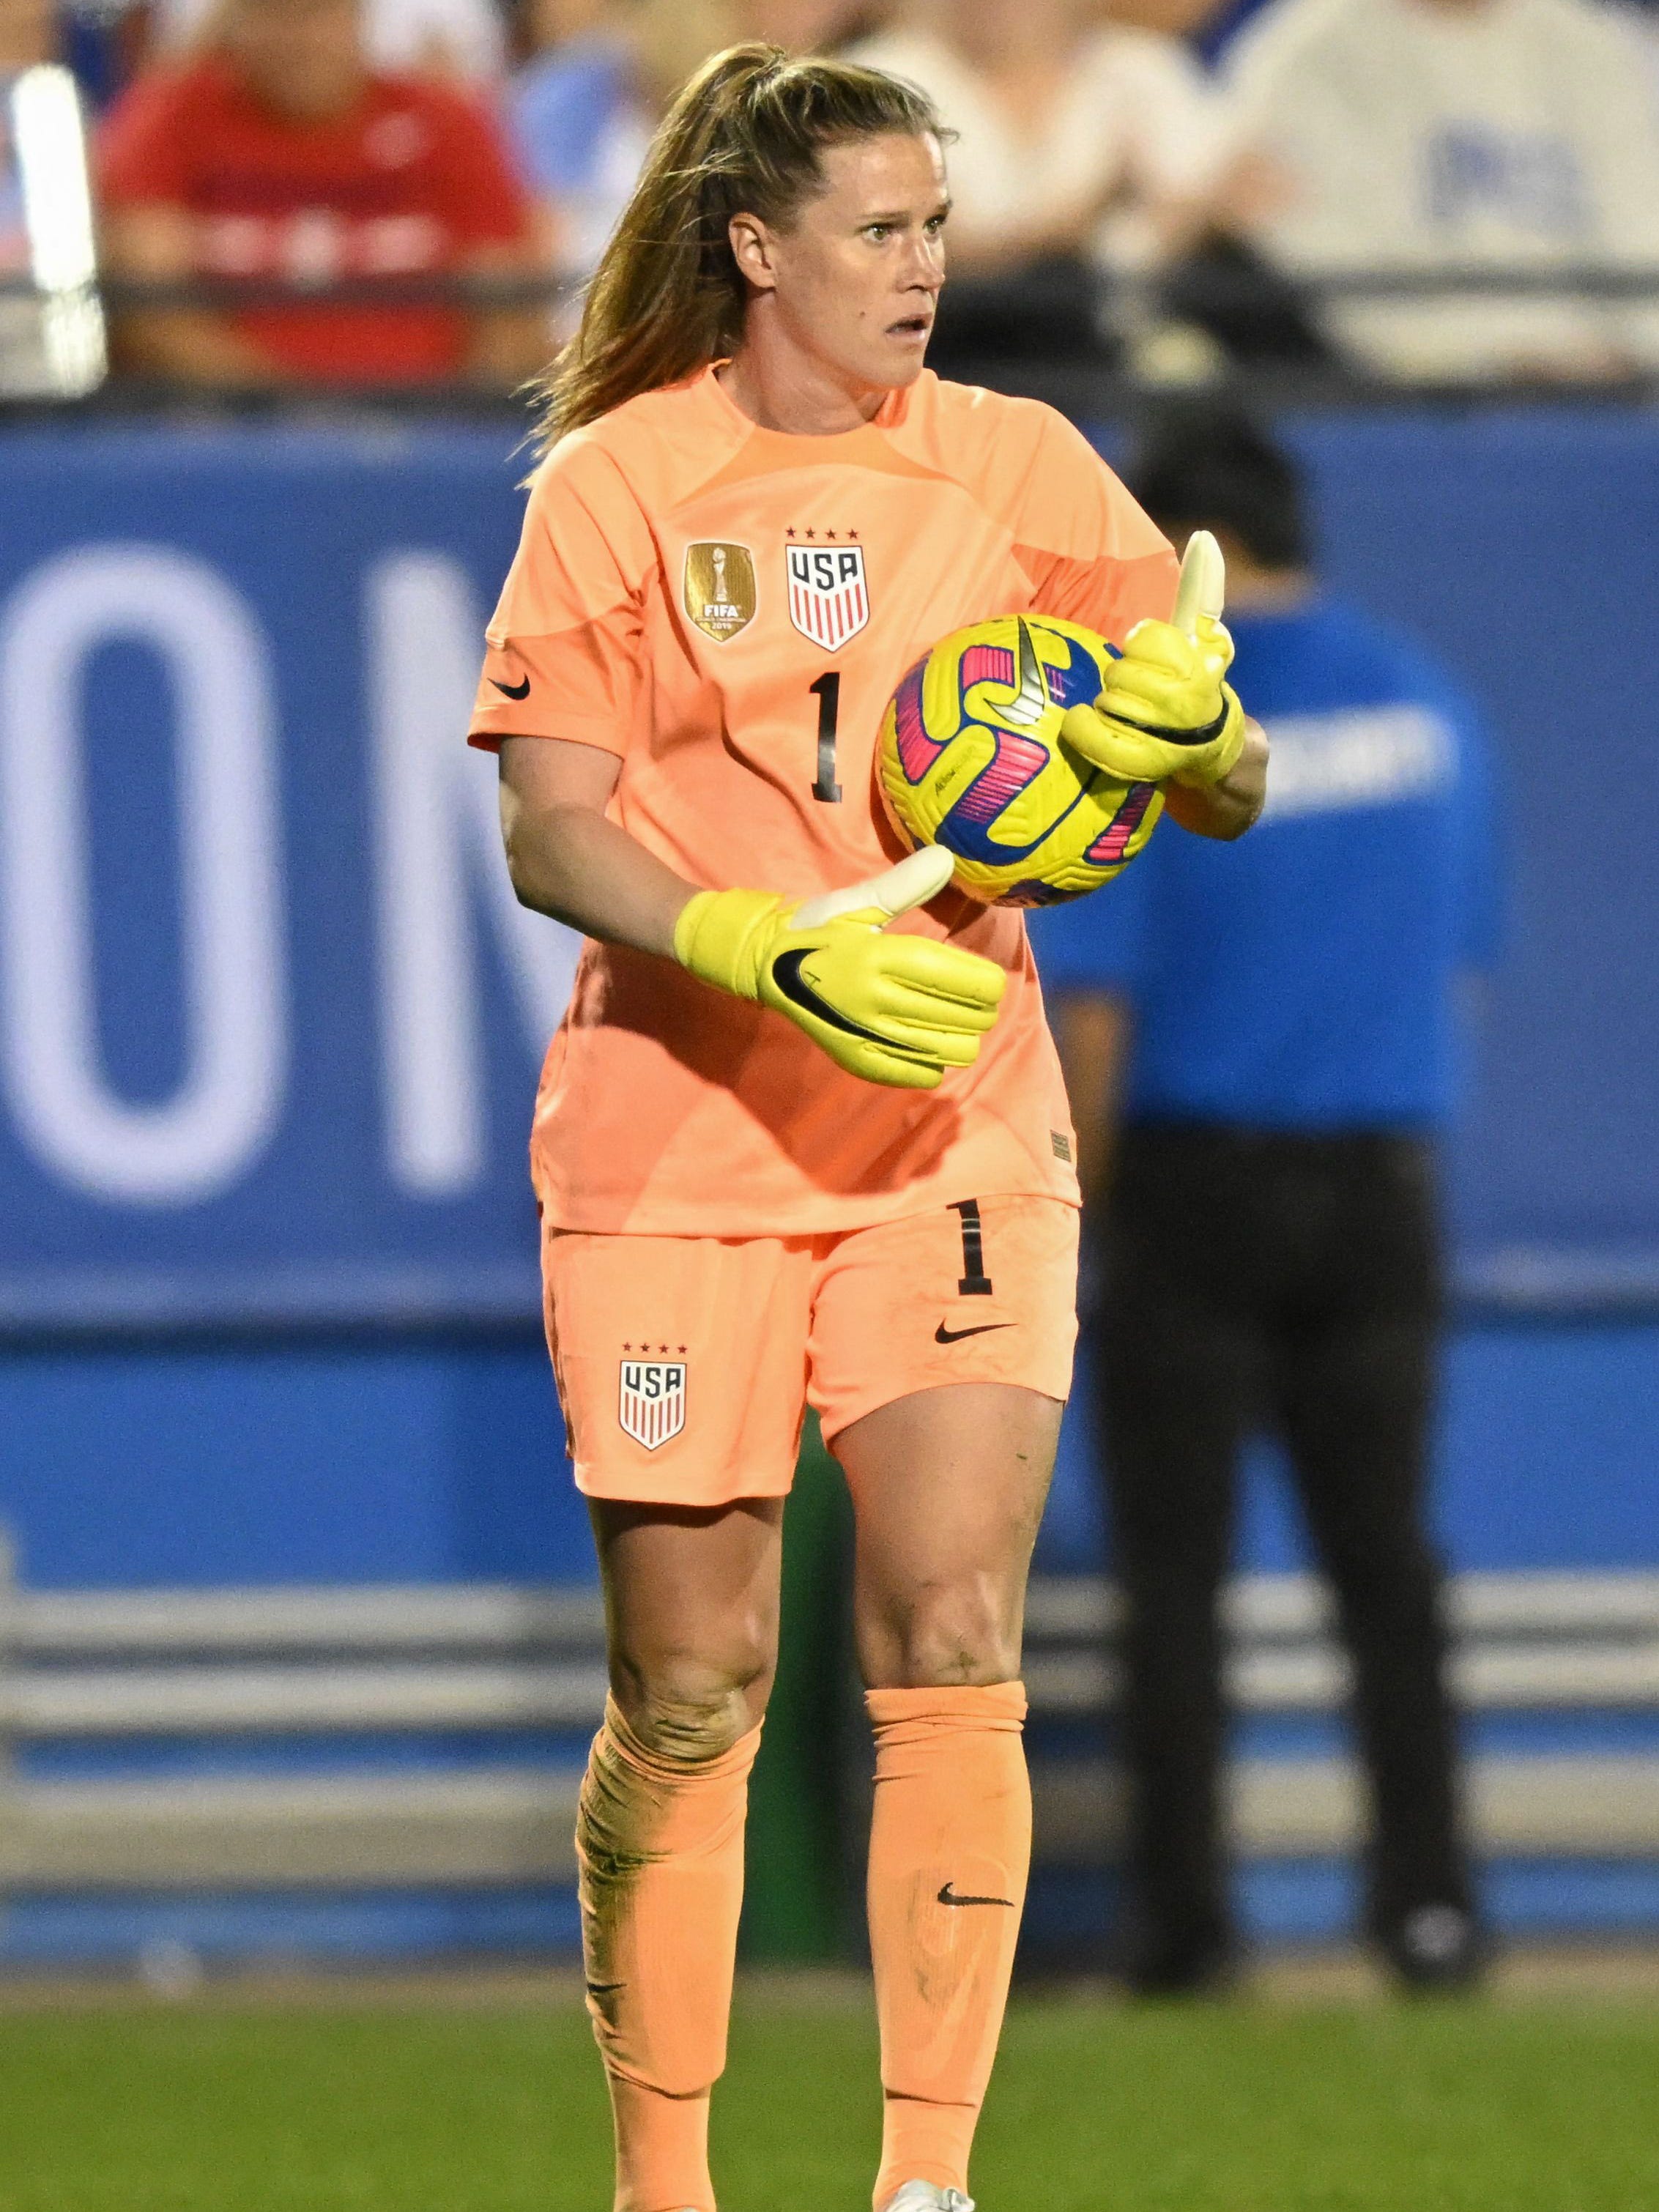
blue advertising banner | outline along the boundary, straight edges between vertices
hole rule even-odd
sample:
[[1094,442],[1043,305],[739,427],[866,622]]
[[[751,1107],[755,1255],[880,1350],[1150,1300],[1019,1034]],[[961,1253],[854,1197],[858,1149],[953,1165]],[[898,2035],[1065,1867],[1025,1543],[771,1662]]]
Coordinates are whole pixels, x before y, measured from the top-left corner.
[[488,612],[517,538],[522,465],[497,431],[143,430],[10,435],[0,458],[0,1322],[404,1319],[536,1314],[536,1224],[524,1163],[537,1066],[568,988],[575,941],[514,903],[500,860],[493,763],[463,744]]
[[[483,623],[517,536],[523,463],[496,428],[118,428],[10,432],[0,444],[0,1327],[533,1318],[536,1231],[524,1159],[536,1068],[569,985],[573,940],[514,903],[499,858],[492,763],[463,745]],[[1513,882],[1509,951],[1481,1023],[1477,1092],[1456,1152],[1453,1190],[1465,1282],[1522,1305],[1658,1293],[1659,874],[1651,863],[1659,802],[1659,627],[1644,618],[1633,581],[1659,553],[1659,426],[1642,416],[1543,410],[1484,415],[1419,410],[1290,425],[1311,467],[1332,581],[1421,634],[1487,708],[1504,767]]]

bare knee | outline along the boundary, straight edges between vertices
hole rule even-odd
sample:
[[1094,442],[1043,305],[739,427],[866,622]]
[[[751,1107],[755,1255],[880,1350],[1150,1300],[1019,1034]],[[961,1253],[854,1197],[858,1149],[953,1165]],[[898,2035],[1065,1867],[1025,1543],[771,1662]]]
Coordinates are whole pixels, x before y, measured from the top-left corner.
[[1018,1674],[1023,1620],[1022,1592],[1010,1589],[1002,1577],[984,1574],[937,1585],[925,1583],[860,1609],[860,1644],[866,1679],[872,1687],[929,1687],[987,1685],[1011,1680]]
[[611,1690],[631,1730],[648,1753],[677,1764],[702,1765],[720,1758],[761,1722],[775,1668],[775,1654],[758,1640],[714,1656],[662,1650],[646,1655],[615,1652],[611,1662]]

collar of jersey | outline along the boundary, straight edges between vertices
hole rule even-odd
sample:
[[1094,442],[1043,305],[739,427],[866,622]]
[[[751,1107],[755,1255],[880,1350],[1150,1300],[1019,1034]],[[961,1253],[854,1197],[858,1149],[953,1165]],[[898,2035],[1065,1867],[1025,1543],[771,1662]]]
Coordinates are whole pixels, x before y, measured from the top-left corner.
[[844,432],[818,434],[779,432],[758,424],[744,412],[720,383],[717,372],[728,362],[724,359],[711,363],[703,374],[702,381],[711,398],[730,424],[739,427],[746,435],[775,442],[793,449],[809,449],[820,454],[848,448],[854,441],[866,440],[872,432],[879,434],[892,430],[903,422],[909,391],[899,389],[889,393],[876,417],[870,422]]

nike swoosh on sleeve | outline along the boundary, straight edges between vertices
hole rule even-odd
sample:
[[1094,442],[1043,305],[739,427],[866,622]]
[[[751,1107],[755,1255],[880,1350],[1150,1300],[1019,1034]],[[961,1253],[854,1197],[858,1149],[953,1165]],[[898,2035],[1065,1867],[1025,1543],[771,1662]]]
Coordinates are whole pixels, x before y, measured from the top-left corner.
[[528,697],[532,687],[530,679],[527,676],[517,685],[510,685],[497,679],[490,679],[492,684],[507,698],[515,701],[523,701]]
[[958,1330],[951,1330],[941,1322],[935,1332],[935,1341],[940,1344],[950,1344],[975,1335],[1015,1325],[1011,1323],[997,1324],[981,1324]]
[[956,1893],[951,1882],[947,1881],[938,1893],[937,1902],[948,1906],[991,1905],[1014,1909],[1014,1900],[994,1896],[983,1896]]

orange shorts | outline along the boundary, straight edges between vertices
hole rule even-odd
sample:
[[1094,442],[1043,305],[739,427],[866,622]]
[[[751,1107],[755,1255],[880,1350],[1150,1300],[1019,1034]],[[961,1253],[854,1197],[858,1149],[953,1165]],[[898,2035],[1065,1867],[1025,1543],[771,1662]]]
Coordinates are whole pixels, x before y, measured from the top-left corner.
[[545,1322],[579,1488],[590,1496],[706,1507],[790,1489],[805,1405],[818,1410],[826,1437],[900,1396],[959,1382],[1016,1383],[1063,1401],[1069,1390],[1074,1337],[1079,1215],[1063,1200],[1036,1196],[976,1200],[846,1233],[807,1237],[726,1240],[544,1230]]

